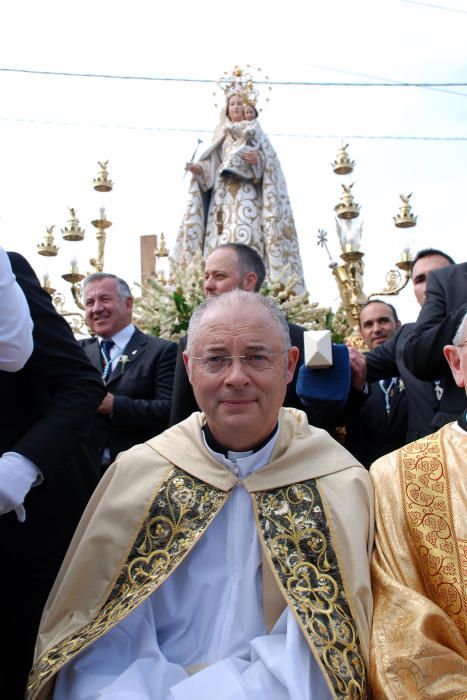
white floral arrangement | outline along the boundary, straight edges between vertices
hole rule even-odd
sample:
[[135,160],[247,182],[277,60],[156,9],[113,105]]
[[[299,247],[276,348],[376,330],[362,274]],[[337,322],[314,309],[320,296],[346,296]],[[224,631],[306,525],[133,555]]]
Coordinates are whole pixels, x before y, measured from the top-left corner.
[[[204,260],[200,253],[178,263],[169,257],[171,272],[168,283],[155,278],[148,278],[142,287],[142,296],[136,300],[134,315],[137,326],[145,332],[177,342],[181,336],[185,335],[192,312],[204,299]],[[290,275],[287,267],[283,270],[281,278],[272,282],[267,280],[262,288],[261,293],[272,297],[280,306],[289,321],[310,330],[331,329],[334,342],[342,342],[351,331],[342,308],[335,313],[329,308],[319,307],[318,302],[309,302],[308,292],[298,295],[293,291],[296,283],[295,275]]]

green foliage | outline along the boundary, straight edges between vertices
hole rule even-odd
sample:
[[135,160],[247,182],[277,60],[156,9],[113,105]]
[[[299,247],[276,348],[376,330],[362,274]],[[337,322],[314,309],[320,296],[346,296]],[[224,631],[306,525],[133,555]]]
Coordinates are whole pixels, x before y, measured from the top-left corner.
[[[204,259],[198,254],[177,264],[171,259],[171,274],[169,283],[165,283],[156,278],[149,278],[142,288],[142,295],[135,303],[135,319],[139,328],[145,332],[166,338],[175,342],[186,333],[192,312],[204,299]],[[295,323],[309,330],[331,329],[334,342],[342,342],[351,331],[341,308],[334,312],[329,308],[319,307],[317,302],[309,302],[307,293],[299,295],[294,293],[295,280],[294,275],[290,276],[287,282],[282,281],[289,275],[286,267],[280,280],[265,283],[260,292],[267,296],[272,296],[284,312],[289,322]]]

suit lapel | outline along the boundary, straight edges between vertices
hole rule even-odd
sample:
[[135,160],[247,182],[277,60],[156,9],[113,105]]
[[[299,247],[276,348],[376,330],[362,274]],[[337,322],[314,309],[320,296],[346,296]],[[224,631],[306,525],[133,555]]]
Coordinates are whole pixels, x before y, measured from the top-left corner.
[[[136,328],[123,352],[119,359],[115,368],[111,373],[106,384],[108,385],[120,378],[123,373],[129,370],[134,362],[138,362],[145,349],[147,342],[145,335]],[[128,358],[125,362],[121,362],[124,355]]]
[[100,350],[100,346],[97,338],[95,338],[85,345],[83,349],[85,350],[86,354],[91,362],[98,370],[101,375],[103,371],[103,368]]

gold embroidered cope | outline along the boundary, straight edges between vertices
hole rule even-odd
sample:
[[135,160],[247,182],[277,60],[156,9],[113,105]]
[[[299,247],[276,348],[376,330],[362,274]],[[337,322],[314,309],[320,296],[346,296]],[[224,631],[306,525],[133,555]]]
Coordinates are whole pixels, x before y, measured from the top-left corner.
[[444,430],[401,448],[400,457],[400,473],[402,499],[405,517],[418,551],[419,559],[429,597],[436,602],[452,619],[466,638],[467,634],[467,542],[460,540],[458,549],[455,544],[455,527],[444,443]]
[[[294,613],[314,655],[321,667],[334,698],[341,700],[355,700],[368,698],[367,676],[356,623],[350,607],[320,492],[315,479],[300,484],[252,494],[254,509],[265,552],[281,591]],[[70,660],[117,624],[158,588],[169,576],[191,550],[230,495],[190,475],[174,466],[158,491],[110,592],[91,621],[50,649],[40,657],[31,672],[28,687],[28,698],[37,698],[45,684]]]

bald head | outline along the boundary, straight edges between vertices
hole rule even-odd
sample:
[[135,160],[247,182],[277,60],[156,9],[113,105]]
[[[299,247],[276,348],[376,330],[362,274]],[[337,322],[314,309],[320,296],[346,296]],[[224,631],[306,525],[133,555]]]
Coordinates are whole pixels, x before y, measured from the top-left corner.
[[190,321],[187,350],[183,355],[186,369],[199,407],[204,411],[209,428],[216,439],[226,448],[238,451],[253,449],[269,435],[277,424],[280,408],[285,398],[287,385],[293,378],[299,352],[296,347],[291,347],[287,324],[281,311],[274,301],[266,297],[241,290],[235,290],[207,300],[196,309]]
[[282,337],[285,349],[291,346],[290,335],[287,320],[284,314],[276,302],[269,297],[254,293],[250,293],[240,289],[233,289],[223,294],[209,297],[200,305],[196,308],[191,317],[188,329],[187,350],[188,354],[190,355],[196,335],[199,333],[199,328],[204,315],[208,312],[218,311],[222,314],[227,312],[233,307],[237,306],[241,308],[256,308],[265,309],[270,316]]

